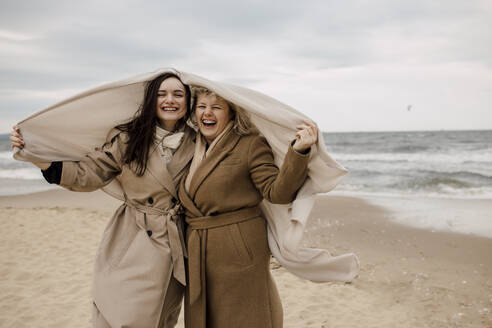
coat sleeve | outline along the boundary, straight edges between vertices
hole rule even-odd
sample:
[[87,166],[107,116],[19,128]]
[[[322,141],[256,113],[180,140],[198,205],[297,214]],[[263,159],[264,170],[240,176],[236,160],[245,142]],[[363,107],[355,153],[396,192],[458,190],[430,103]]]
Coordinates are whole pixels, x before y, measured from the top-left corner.
[[307,176],[307,169],[310,153],[302,154],[294,150],[290,144],[280,171],[275,164],[272,150],[265,138],[261,137],[256,137],[250,144],[248,154],[248,163],[250,172],[250,176],[255,186],[260,192],[265,199],[275,204],[286,204],[294,200],[298,189],[302,186]]
[[124,152],[125,143],[122,139],[122,133],[114,129],[108,134],[106,142],[102,147],[96,149],[85,156],[82,160],[77,162],[65,161],[63,163],[60,186],[73,191],[94,191],[110,183],[115,177],[121,173],[122,159]]

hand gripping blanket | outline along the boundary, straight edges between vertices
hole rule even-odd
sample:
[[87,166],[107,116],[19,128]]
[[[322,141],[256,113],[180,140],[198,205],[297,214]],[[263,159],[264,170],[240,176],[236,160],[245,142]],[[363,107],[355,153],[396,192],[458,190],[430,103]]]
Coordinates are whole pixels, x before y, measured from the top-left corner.
[[[295,137],[295,126],[309,118],[289,106],[259,92],[226,83],[211,81],[193,74],[177,71],[173,69],[163,69],[158,71],[133,77],[98,87],[77,95],[38,112],[18,123],[26,145],[23,150],[16,150],[14,158],[23,161],[40,162],[63,161],[77,161],[95,148],[103,144],[110,129],[118,124],[128,121],[134,114],[142,101],[146,82],[165,72],[172,72],[177,74],[186,85],[205,87],[247,111],[252,121],[271,146],[275,157],[276,164],[280,167],[287,151],[289,142]],[[305,248],[301,246],[302,237],[317,193],[324,193],[333,189],[342,177],[346,174],[347,170],[329,156],[324,145],[323,136],[319,131],[317,144],[312,147],[307,180],[299,191],[295,200],[290,205],[278,205],[263,201],[261,207],[268,221],[268,241],[272,253],[282,266],[297,276],[317,282],[334,281],[351,282],[359,273],[359,262],[357,256],[351,253],[332,257],[325,249]],[[122,188],[116,178],[112,183],[104,187],[104,191],[116,198],[124,200]]]

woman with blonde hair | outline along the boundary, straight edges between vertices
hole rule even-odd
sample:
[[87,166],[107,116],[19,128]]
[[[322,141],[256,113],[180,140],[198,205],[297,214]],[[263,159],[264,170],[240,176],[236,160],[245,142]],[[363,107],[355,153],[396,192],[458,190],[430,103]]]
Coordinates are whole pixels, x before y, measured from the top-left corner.
[[190,328],[255,327],[282,327],[283,318],[281,303],[275,284],[269,270],[270,254],[267,238],[267,223],[258,206],[264,198],[273,203],[285,204],[291,202],[306,179],[310,148],[317,140],[317,129],[314,123],[306,122],[298,127],[296,138],[289,147],[284,163],[280,169],[275,165],[272,151],[265,138],[260,136],[243,110],[208,89],[196,88],[194,98],[194,117],[200,130],[196,143],[194,156],[189,172],[180,184],[179,197],[184,206],[187,226],[186,241],[188,253],[188,282],[185,295],[185,325]]

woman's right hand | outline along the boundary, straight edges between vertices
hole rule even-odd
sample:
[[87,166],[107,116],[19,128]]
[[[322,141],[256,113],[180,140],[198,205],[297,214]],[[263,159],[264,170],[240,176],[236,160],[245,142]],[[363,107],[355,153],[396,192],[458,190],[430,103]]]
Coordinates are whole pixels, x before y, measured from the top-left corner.
[[22,149],[24,146],[24,142],[22,137],[20,133],[20,129],[16,124],[15,126],[14,124],[13,129],[10,134],[10,137],[12,150],[16,147],[20,149]]
[[[16,147],[20,149],[23,149],[25,144],[24,143],[22,136],[20,133],[20,128],[16,125],[14,125],[12,130],[10,134],[10,137],[12,150]],[[50,167],[51,163],[42,163],[34,162],[31,164],[33,164],[42,170],[46,170]]]

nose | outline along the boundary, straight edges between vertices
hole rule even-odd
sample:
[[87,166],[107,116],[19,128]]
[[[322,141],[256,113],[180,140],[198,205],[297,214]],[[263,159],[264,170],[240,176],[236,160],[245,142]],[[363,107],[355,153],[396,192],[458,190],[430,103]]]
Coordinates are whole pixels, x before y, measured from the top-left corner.
[[212,110],[211,107],[207,106],[206,106],[203,112],[204,113],[202,114],[207,116],[212,114]]
[[166,104],[170,104],[174,102],[174,96],[171,94],[167,94],[164,99],[164,100]]

